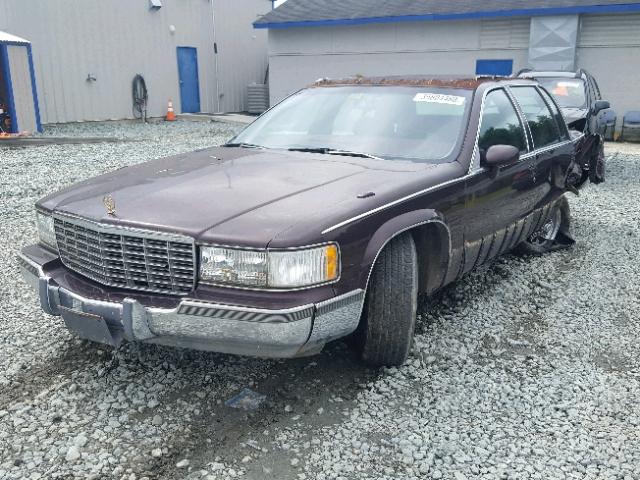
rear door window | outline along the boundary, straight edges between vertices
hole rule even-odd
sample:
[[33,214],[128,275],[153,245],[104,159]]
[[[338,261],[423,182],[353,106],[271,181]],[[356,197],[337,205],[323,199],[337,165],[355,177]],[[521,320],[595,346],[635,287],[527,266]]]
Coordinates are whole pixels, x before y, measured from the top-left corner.
[[544,89],[539,89],[540,93],[543,97],[550,109],[552,113],[556,120],[561,139],[565,140],[569,138],[568,130],[564,118],[551,97]]
[[482,115],[478,147],[486,152],[490,146],[501,144],[515,146],[522,152],[527,150],[525,131],[515,108],[511,101],[503,89],[490,91],[486,96]]
[[536,88],[528,87],[512,87],[511,89],[527,120],[531,133],[535,150],[558,142],[560,141],[560,132],[554,116]]

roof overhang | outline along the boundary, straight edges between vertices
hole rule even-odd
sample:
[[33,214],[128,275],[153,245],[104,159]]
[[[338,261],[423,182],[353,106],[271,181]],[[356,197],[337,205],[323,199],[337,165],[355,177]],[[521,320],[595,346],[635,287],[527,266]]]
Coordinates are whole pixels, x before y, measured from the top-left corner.
[[10,34],[6,32],[0,31],[0,44],[7,44],[24,45],[28,45],[32,43],[27,40],[17,36]]
[[510,17],[533,16],[609,13],[619,13],[640,12],[640,2],[639,3],[600,5],[592,5],[557,7],[522,8],[506,10],[494,10],[458,13],[430,14],[398,16],[351,18],[295,21],[283,22],[262,22],[258,21],[253,23],[255,29],[277,29],[324,26],[357,25],[387,23],[429,21],[466,20],[488,18],[501,18]]

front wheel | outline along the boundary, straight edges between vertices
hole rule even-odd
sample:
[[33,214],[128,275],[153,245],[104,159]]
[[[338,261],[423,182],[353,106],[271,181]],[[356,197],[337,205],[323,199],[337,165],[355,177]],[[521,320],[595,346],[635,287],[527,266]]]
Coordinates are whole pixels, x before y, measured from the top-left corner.
[[409,354],[413,338],[416,319],[418,284],[418,272],[416,246],[410,234],[406,233],[393,238],[384,248],[375,263],[368,287],[362,317],[354,340],[364,362],[371,366],[399,366],[405,362]]

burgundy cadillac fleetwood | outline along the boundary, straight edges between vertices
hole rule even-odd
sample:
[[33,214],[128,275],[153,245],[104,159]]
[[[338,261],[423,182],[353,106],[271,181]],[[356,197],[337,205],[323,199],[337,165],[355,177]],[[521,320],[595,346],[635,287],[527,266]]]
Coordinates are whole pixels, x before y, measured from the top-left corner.
[[517,248],[542,253],[561,243],[569,243],[569,210],[564,194],[574,188],[566,182],[576,152],[553,98],[535,82],[522,79],[501,80],[487,79],[455,80],[411,78],[356,79],[341,81],[323,80],[291,96],[264,114],[226,145],[148,162],[90,179],[42,199],[36,204],[39,243],[24,248],[19,258],[24,276],[37,289],[44,312],[61,316],[68,328],[84,338],[117,346],[124,339],[223,352],[261,356],[292,357],[318,353],[328,341],[351,335],[363,359],[370,365],[401,365],[409,354],[415,323],[418,292],[432,293],[502,253]]

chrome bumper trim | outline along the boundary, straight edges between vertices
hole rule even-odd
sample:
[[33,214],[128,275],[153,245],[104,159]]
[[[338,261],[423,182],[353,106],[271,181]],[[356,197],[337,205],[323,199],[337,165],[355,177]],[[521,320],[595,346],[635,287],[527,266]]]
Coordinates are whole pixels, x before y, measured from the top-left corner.
[[276,314],[274,311],[245,307],[225,306],[213,305],[210,303],[192,300],[184,300],[179,306],[177,312],[179,314],[220,318],[231,320],[258,323],[286,323],[296,321],[313,316],[313,305],[309,305],[283,310],[279,310]]
[[316,305],[316,315],[314,321],[314,326],[308,341],[308,345],[323,345],[328,342],[348,335],[354,332],[358,326],[364,299],[364,291],[359,289],[317,304]]
[[[357,328],[365,292],[359,289],[319,303],[280,310],[272,310],[222,305],[196,300],[183,299],[175,309],[146,307],[134,299],[126,298],[120,303],[103,301],[86,298],[57,285],[55,281],[44,273],[41,266],[21,253],[19,260],[23,275],[28,283],[37,287],[42,308],[47,314],[65,317],[70,312],[90,314],[103,318],[112,333],[116,345],[123,340],[145,342],[226,353],[267,357],[295,357],[318,352],[327,342],[349,334]],[[82,337],[84,332],[75,330]]]

